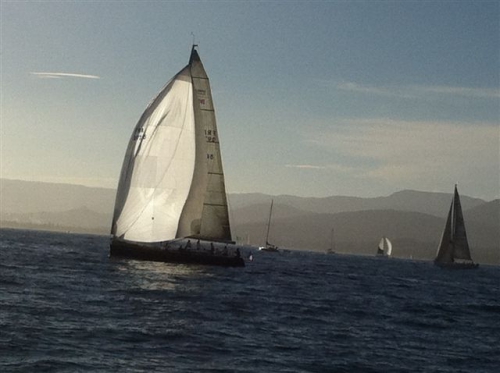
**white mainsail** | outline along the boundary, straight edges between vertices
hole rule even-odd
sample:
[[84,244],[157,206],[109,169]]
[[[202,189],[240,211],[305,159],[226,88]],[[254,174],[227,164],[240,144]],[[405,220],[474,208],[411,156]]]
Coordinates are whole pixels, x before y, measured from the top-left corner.
[[137,242],[150,243],[170,240],[178,238],[189,237],[218,241],[231,241],[227,201],[216,121],[208,77],[194,45],[189,64],[176,75],[172,79],[149,105],[137,124],[128,145],[118,186],[111,234],[115,239]]

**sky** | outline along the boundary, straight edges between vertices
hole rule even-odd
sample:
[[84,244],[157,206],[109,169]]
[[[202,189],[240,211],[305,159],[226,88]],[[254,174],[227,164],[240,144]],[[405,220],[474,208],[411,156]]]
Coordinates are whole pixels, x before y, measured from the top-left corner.
[[99,1],[1,1],[1,170],[1,178],[76,184],[116,188],[128,140],[145,107],[171,77],[187,64],[194,39],[211,83],[228,192],[319,197],[340,195],[366,197],[386,196],[404,189],[451,193],[456,182],[460,193],[489,201],[500,197],[500,2],[492,1]]

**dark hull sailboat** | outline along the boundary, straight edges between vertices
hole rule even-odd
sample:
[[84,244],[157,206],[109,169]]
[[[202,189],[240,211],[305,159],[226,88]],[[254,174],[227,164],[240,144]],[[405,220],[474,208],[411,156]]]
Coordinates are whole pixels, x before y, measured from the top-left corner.
[[478,264],[473,262],[470,252],[460,200],[456,184],[455,186],[454,193],[446,223],[434,262],[438,267],[449,269],[474,269],[478,267]]
[[176,263],[230,266],[245,266],[241,257],[211,250],[193,250],[188,245],[180,250],[166,249],[170,242],[178,244],[179,240],[202,240],[206,242],[232,244],[227,201],[217,126],[209,81],[197,51],[193,45],[188,65],[173,77],[146,109],[135,127],[127,148],[117,191],[111,234],[110,256]]

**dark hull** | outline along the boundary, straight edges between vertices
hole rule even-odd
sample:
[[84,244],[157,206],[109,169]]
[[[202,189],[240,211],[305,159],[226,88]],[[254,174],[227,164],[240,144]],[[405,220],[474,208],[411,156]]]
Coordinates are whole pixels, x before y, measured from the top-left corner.
[[231,256],[227,256],[191,250],[166,249],[159,247],[149,246],[145,246],[123,242],[114,242],[112,241],[110,245],[110,257],[126,258],[138,260],[164,262],[170,263],[185,264],[208,265],[231,267],[245,267],[244,261],[241,257]]
[[267,244],[267,242],[265,247],[259,247],[259,251],[268,252],[273,252],[278,253],[280,252],[277,246],[271,244]]
[[454,262],[448,263],[437,262],[435,261],[434,263],[435,265],[445,269],[474,269],[478,268],[479,264],[471,262],[472,263],[458,263]]
[[269,248],[261,248],[263,249],[259,249],[259,251],[268,252],[279,252],[279,249]]

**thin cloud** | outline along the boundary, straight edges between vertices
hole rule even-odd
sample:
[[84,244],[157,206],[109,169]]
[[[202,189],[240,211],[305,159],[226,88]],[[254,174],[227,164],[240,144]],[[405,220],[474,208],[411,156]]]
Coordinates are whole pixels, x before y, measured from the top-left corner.
[[284,166],[288,168],[309,169],[324,169],[327,167],[323,166],[314,165],[304,164],[300,164],[294,165],[288,164]]
[[482,88],[458,87],[448,86],[420,86],[416,85],[406,86],[381,86],[381,87],[365,85],[352,82],[343,82],[336,85],[337,90],[364,94],[384,96],[390,96],[407,98],[424,97],[429,94],[434,94],[452,96],[459,96],[475,98],[500,98],[500,90],[496,89]]
[[438,121],[403,121],[381,118],[343,120],[343,126],[326,131],[307,133],[306,140],[317,148],[321,147],[354,167],[358,167],[359,175],[375,183],[380,182],[403,187],[411,187],[425,190],[434,188],[436,183],[453,184],[458,179],[474,184],[478,180],[498,180],[499,174],[497,161],[499,148],[498,139],[500,127],[495,123],[469,123]]
[[440,86],[415,86],[414,88],[421,91],[423,93],[434,93],[452,95],[457,95],[469,97],[484,98],[500,98],[500,90],[481,88],[456,87]]
[[363,85],[357,83],[351,82],[345,82],[337,84],[337,89],[356,93],[387,96],[392,96],[401,95],[401,90],[394,87],[378,87]]
[[290,168],[310,170],[317,171],[330,171],[348,173],[352,173],[358,171],[355,167],[343,165],[338,163],[329,163],[331,164],[323,165],[300,164],[293,165],[288,163],[285,167]]
[[50,79],[71,78],[92,79],[100,79],[100,77],[95,75],[81,74],[72,73],[46,72],[30,72],[30,74],[42,79]]

